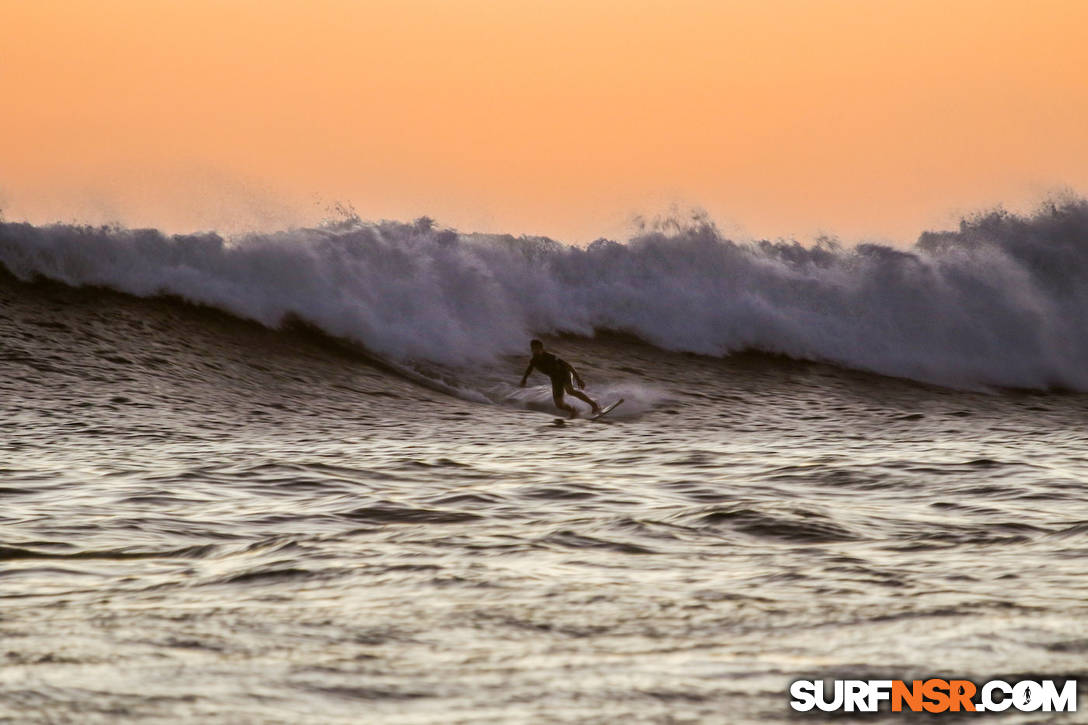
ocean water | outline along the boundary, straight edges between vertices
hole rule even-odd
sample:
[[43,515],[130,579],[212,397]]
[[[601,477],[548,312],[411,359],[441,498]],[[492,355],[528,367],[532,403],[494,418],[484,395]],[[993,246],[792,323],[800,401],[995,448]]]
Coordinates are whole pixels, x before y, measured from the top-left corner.
[[[170,237],[154,230],[4,223],[0,235],[0,722],[424,723],[781,722],[803,719],[789,709],[788,685],[795,679],[960,677],[977,681],[1062,676],[1088,680],[1088,203],[1072,200],[1027,217],[993,213],[965,221],[958,230],[923,234],[913,248],[731,242],[704,219],[651,230],[631,240],[573,248],[547,239],[459,234],[430,223],[342,223],[228,240],[213,234]],[[546,378],[517,388],[534,334],[580,369],[592,396],[626,402],[601,421],[557,419]],[[1050,721],[1054,714],[995,716],[994,721]]]

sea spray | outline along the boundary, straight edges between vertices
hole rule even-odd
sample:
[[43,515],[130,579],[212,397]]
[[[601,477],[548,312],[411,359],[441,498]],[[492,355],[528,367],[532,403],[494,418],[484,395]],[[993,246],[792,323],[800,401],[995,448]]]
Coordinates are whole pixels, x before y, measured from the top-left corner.
[[847,248],[826,242],[807,247],[792,241],[741,243],[726,239],[707,219],[641,233],[625,243],[602,240],[583,248],[538,238],[456,233],[423,219],[416,223],[350,223],[225,239],[214,233],[167,236],[155,230],[0,223],[0,263],[22,280],[42,276],[72,285],[98,285],[141,296],[172,294],[274,327],[293,315],[392,360],[462,366],[521,351],[530,335],[544,333],[591,334],[600,328],[627,332],[665,349],[716,355],[751,349],[957,387],[1088,388],[1088,333],[1083,324],[1088,305],[1088,201],[1074,200],[1048,206],[1030,217],[997,212],[965,220],[957,231],[925,233],[909,250],[869,243]]

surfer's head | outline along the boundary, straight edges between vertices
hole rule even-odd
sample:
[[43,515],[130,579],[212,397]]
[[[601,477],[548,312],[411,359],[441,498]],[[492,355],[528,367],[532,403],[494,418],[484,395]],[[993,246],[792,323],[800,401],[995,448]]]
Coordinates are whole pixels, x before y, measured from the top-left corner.
[[538,339],[533,339],[530,343],[530,347],[533,353],[535,354],[543,351],[544,345],[542,341]]

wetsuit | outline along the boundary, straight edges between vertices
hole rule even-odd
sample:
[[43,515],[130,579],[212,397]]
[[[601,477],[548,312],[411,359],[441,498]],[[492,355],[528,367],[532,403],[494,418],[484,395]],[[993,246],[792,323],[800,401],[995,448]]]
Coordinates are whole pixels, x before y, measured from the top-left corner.
[[572,384],[572,370],[571,365],[550,352],[540,352],[531,358],[531,367],[550,377],[554,396],[561,397],[566,388]]

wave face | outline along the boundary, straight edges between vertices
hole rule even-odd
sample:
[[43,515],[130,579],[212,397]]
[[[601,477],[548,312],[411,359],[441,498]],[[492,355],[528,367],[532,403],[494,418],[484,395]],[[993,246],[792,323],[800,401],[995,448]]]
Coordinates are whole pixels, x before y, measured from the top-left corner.
[[740,243],[724,238],[707,219],[665,225],[622,243],[600,240],[582,249],[542,238],[465,234],[437,228],[426,218],[411,224],[352,220],[316,229],[300,229],[227,240],[214,233],[168,236],[156,230],[0,223],[0,263],[21,280],[45,277],[75,286],[97,285],[140,296],[175,295],[275,327],[293,315],[390,358],[461,366],[524,350],[528,336],[546,333],[591,334],[600,328],[626,332],[662,348],[718,356],[742,350],[757,350],[960,388],[1010,387],[1088,390],[1088,283],[1088,200],[1074,200],[1048,206],[1029,218],[997,211],[962,222],[958,231],[924,233],[910,250],[866,243],[849,249],[824,240],[809,248],[794,242]]

